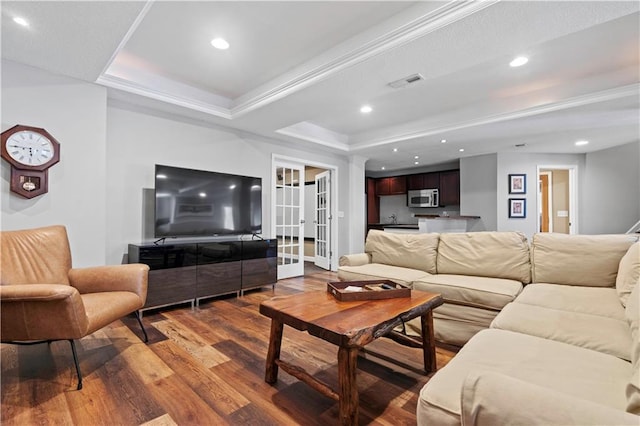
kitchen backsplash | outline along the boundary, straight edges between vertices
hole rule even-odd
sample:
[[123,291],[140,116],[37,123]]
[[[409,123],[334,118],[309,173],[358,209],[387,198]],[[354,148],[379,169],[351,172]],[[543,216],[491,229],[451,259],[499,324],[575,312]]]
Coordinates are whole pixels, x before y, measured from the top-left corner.
[[430,208],[409,208],[407,205],[407,200],[406,195],[394,195],[390,196],[384,196],[380,197],[380,223],[392,223],[391,215],[396,215],[396,223],[401,224],[418,224],[418,219],[412,216],[414,214],[429,214],[440,215],[446,212],[451,216],[458,215],[459,213],[459,208],[455,208],[458,206]]

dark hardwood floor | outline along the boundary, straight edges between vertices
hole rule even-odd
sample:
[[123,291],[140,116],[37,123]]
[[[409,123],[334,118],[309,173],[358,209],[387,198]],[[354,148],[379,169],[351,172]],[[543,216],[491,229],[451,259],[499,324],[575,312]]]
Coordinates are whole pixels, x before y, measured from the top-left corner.
[[[147,345],[140,340],[141,333],[134,317],[127,317],[77,342],[78,354],[84,378],[82,391],[75,390],[77,381],[70,346],[66,341],[30,346],[1,345],[1,424],[6,425],[190,425],[248,424],[253,425],[318,425],[337,424],[338,404],[282,371],[274,386],[264,383],[264,369],[271,321],[258,313],[259,302],[275,295],[283,295],[325,288],[326,282],[336,280],[335,273],[309,268],[306,276],[279,281],[274,291],[269,287],[248,292],[242,298],[228,297],[207,301],[194,311],[188,306],[145,313],[143,320],[150,339]],[[384,356],[400,361],[403,366],[390,363],[370,354],[363,354],[358,361],[358,385],[360,401],[360,424],[391,425],[414,425],[418,393],[429,378],[419,373],[422,358],[420,350],[401,346],[387,339],[380,339],[367,347]],[[333,387],[337,387],[337,347],[304,333],[285,326],[281,357],[298,365]],[[454,356],[452,352],[438,348],[437,360],[439,369]]]

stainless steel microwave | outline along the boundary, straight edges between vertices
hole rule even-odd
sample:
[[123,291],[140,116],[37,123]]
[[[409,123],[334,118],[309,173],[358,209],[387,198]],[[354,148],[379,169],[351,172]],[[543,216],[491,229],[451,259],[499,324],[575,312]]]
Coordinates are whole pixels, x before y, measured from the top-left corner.
[[421,190],[412,190],[408,191],[407,198],[407,203],[408,207],[438,207],[439,203],[439,193],[438,189],[425,189]]

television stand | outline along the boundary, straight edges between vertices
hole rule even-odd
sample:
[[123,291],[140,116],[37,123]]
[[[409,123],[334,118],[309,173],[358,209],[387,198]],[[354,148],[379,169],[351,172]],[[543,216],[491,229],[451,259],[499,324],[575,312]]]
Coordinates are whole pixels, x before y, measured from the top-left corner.
[[148,283],[147,300],[140,312],[185,303],[191,303],[192,307],[198,306],[201,300],[218,296],[235,293],[236,297],[244,295],[244,291],[269,285],[275,287],[277,279],[277,241],[272,239],[246,241],[242,240],[220,240],[189,242],[178,242],[167,244],[128,244],[128,263],[144,263],[150,267]]

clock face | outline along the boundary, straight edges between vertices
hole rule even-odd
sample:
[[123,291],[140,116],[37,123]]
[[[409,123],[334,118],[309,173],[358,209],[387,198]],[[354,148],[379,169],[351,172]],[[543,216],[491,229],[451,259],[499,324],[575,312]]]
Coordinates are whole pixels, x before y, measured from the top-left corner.
[[54,155],[54,145],[48,138],[41,134],[30,130],[24,130],[12,134],[6,141],[6,148],[7,152],[15,161],[28,166],[39,166],[51,161]]

